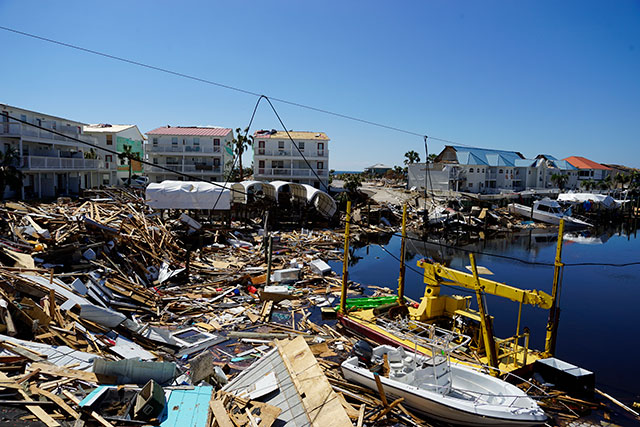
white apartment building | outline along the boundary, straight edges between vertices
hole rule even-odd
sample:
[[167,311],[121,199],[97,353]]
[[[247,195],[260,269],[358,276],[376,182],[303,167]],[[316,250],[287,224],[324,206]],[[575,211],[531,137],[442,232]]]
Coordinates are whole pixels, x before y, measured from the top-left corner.
[[146,160],[157,166],[146,167],[145,172],[151,182],[161,182],[165,180],[190,180],[174,172],[180,172],[192,176],[195,180],[224,181],[224,171],[230,169],[230,164],[233,158],[233,151],[231,144],[233,137],[233,132],[231,128],[211,127],[194,127],[169,126],[157,128],[146,133],[147,139],[145,146],[145,152]]
[[[91,124],[83,126],[83,133],[95,137],[99,146],[122,154],[124,145],[130,145],[132,153],[139,154],[140,161],[144,159],[144,142],[145,138],[136,125]],[[101,173],[100,179],[103,185],[122,185],[129,176],[129,171],[128,160],[124,159],[119,159],[117,155],[99,150],[95,150],[98,158],[103,160],[104,168]],[[131,165],[132,169],[132,174],[142,175],[144,171],[141,162],[133,160]]]
[[494,193],[557,188],[557,184],[552,179],[553,174],[566,175],[568,179],[564,185],[564,189],[575,189],[578,185],[578,171],[569,162],[557,159],[552,156],[542,154],[533,159],[527,159],[520,152],[458,146],[446,146],[443,150],[435,159],[435,164],[417,164],[409,165],[408,184],[409,188],[422,188],[426,186],[439,190],[449,190],[473,193]]
[[[81,189],[92,188],[102,184],[101,173],[103,162],[99,158],[93,159],[85,158],[85,153],[90,152],[87,145],[17,121],[14,118],[46,128],[92,144],[96,144],[96,138],[82,133],[83,123],[8,105],[0,104],[0,150],[3,154],[12,149],[19,155],[18,167],[23,174],[22,198],[36,197],[40,198],[71,194],[77,194]],[[8,197],[14,195],[8,188],[3,190]]]
[[[261,130],[254,133],[254,163],[253,167],[254,173],[254,179],[265,181],[281,180],[311,185],[317,188],[326,190],[328,185],[329,155],[328,144],[330,140],[324,132],[317,132],[293,131],[288,132],[272,130]],[[293,144],[289,136],[295,141],[297,149]]]

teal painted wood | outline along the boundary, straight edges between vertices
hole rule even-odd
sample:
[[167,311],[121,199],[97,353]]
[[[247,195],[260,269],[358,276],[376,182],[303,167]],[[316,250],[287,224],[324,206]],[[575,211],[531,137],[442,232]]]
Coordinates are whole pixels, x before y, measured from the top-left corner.
[[208,418],[209,404],[213,390],[212,386],[196,387],[191,390],[172,390],[167,403],[166,419],[159,424],[163,427],[205,427]]

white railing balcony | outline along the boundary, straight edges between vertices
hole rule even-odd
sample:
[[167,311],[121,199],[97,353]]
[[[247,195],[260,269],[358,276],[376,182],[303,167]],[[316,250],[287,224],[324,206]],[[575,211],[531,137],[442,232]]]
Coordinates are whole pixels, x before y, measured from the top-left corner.
[[[0,122],[0,135],[14,136],[18,137],[29,138],[29,137],[52,141],[60,141],[68,143],[72,143],[77,142],[51,132],[24,124],[16,122]],[[78,139],[84,142],[97,143],[97,139],[92,136],[81,134],[79,129],[77,127],[69,126],[58,126],[55,130],[51,124],[43,124],[42,127],[58,132],[73,138]]]
[[328,170],[324,169],[314,169],[315,173],[309,169],[287,168],[258,168],[258,175],[267,176],[276,176],[307,177],[315,177],[315,174],[321,177],[328,175]]
[[[273,150],[261,148],[258,148],[254,151],[256,155],[260,156],[277,157],[281,156],[286,157],[293,157],[302,158],[303,156],[296,149],[290,150]],[[301,150],[303,155],[308,158],[324,157],[328,157],[328,150]]]
[[71,158],[61,157],[35,156],[23,156],[21,168],[29,170],[93,170],[104,169],[104,162],[97,159]]
[[173,165],[175,164],[159,164],[150,168],[150,172],[159,173],[182,172],[180,173],[207,174],[219,174],[222,172],[221,167],[217,165],[201,164]]
[[196,146],[168,145],[156,145],[152,144],[148,147],[150,152],[161,153],[188,153],[192,154],[197,153],[221,153],[221,146]]

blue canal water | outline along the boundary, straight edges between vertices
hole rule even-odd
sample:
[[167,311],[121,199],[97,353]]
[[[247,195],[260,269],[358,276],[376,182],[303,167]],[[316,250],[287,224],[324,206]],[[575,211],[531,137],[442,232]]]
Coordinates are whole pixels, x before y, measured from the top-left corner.
[[[640,317],[640,264],[626,267],[592,266],[565,266],[560,301],[560,316],[556,357],[596,373],[597,387],[629,404],[640,399],[640,345],[638,341],[638,325]],[[640,261],[640,241],[637,236],[604,232],[596,235],[586,236],[565,234],[561,260],[566,264],[591,262],[620,264]],[[557,230],[536,230],[465,246],[470,249],[490,254],[504,255],[532,262],[554,263],[557,235]],[[349,279],[364,285],[375,285],[397,289],[399,262],[375,243],[352,249]],[[477,264],[488,268],[495,274],[487,278],[525,289],[538,289],[551,294],[553,271],[552,266],[536,266],[482,254],[476,254]],[[416,261],[426,256],[439,260],[463,272],[469,263],[468,252],[408,241],[407,252],[406,295],[418,300],[423,294],[422,270],[416,266]],[[488,313],[495,317],[495,333],[499,338],[515,335],[517,321],[518,303],[492,296],[487,296]],[[521,330],[526,325],[531,331],[530,347],[543,350],[548,310],[523,305]],[[400,237],[392,237],[383,246],[388,252],[400,258]],[[464,291],[443,287],[441,293],[464,295]],[[342,272],[342,262],[332,262],[333,271]],[[478,308],[473,297],[472,308]]]

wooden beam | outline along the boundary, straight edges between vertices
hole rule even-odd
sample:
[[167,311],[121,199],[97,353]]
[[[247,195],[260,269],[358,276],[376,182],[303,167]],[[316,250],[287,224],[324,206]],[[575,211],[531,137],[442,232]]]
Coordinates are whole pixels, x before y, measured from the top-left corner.
[[[28,405],[26,408],[41,421],[48,427],[57,427],[62,426],[46,412],[38,406]],[[33,401],[29,395],[21,388],[17,389],[17,392],[27,401]],[[12,380],[2,372],[0,372],[0,380],[7,383]]]
[[43,396],[51,401],[55,403],[63,410],[68,414],[75,419],[80,419],[80,414],[74,410],[62,399],[58,396],[48,391],[41,389],[34,385],[30,386],[30,392],[35,395],[35,394]]
[[[111,423],[106,420],[96,412],[91,410],[90,415],[92,417],[102,425],[102,426],[107,427],[115,427]],[[70,400],[75,404],[79,406],[80,400],[74,395],[68,391],[63,389],[62,393]]]
[[214,418],[214,426],[217,424],[218,427],[235,427],[231,420],[224,406],[221,401],[215,400],[209,401],[209,406],[213,414]]
[[374,373],[374,377],[380,397],[383,404],[385,408],[389,406],[387,401],[381,381],[379,375]]
[[66,368],[47,363],[37,362],[31,364],[28,369],[30,371],[40,369],[40,373],[53,376],[71,378],[82,380],[95,383],[99,383],[114,384],[116,380],[115,376],[97,374],[90,372]]

